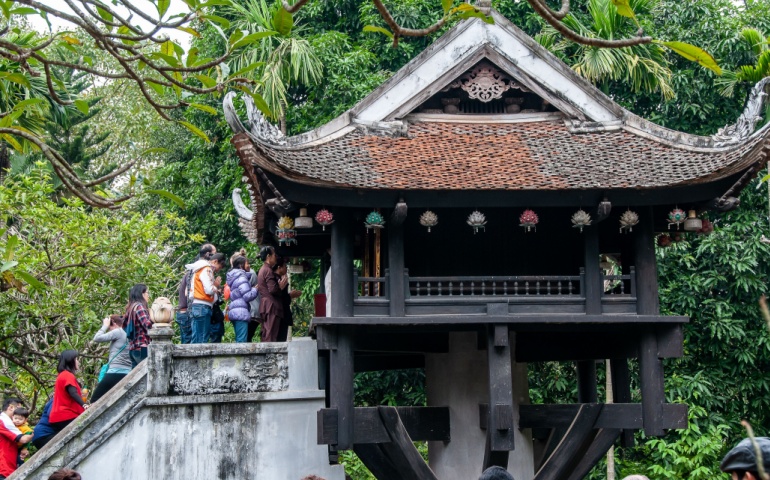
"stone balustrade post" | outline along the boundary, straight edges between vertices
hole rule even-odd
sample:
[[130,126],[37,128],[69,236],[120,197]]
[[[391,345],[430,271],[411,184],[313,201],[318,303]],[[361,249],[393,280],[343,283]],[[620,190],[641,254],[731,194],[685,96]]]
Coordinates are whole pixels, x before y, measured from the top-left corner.
[[172,339],[175,332],[169,323],[155,323],[148,333],[151,339],[151,342],[148,348],[147,371],[147,397],[167,396],[169,392],[171,380],[173,359],[172,356]]

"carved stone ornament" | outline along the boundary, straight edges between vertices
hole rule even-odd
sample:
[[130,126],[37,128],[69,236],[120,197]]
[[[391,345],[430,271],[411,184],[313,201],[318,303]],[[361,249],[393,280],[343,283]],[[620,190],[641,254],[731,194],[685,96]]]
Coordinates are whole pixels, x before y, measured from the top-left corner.
[[187,358],[181,358],[173,370],[171,381],[172,391],[178,395],[205,395],[229,393],[273,392],[287,390],[288,386],[288,361],[286,353],[265,353],[267,354],[232,357],[218,357],[214,356]]
[[770,83],[770,77],[765,77],[754,86],[749,96],[745,109],[734,125],[729,125],[719,129],[717,133],[712,136],[715,142],[716,147],[726,146],[739,143],[749,137],[755,130],[756,125],[762,118],[760,114],[763,108],[767,94],[765,90]]

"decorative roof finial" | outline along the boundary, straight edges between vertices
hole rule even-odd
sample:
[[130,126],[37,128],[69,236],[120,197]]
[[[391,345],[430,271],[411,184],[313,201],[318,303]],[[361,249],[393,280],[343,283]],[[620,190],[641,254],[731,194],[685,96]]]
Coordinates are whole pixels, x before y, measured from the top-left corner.
[[491,0],[476,0],[476,5],[475,6],[485,15],[489,15],[491,10]]

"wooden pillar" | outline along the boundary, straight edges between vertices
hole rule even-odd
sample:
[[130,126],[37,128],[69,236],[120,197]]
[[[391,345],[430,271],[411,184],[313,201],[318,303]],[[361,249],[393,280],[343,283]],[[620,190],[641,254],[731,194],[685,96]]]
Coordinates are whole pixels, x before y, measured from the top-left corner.
[[[603,312],[601,303],[603,288],[600,260],[599,233],[598,226],[594,225],[585,229],[583,233],[584,243],[584,280],[585,284],[583,289],[586,301],[586,315],[599,315]],[[578,385],[578,402],[583,403],[594,403],[598,401],[595,360],[577,361]]]
[[601,298],[603,289],[600,262],[599,234],[597,226],[592,226],[585,229],[583,233],[584,241],[584,252],[585,278],[584,292],[586,300],[586,314],[591,315],[597,315],[602,313]]
[[487,419],[487,435],[483,468],[485,469],[493,465],[508,469],[509,451],[514,450],[513,388],[512,381],[512,349],[515,344],[515,333],[509,334],[508,325],[489,325],[487,331],[487,347],[489,378],[489,403]]
[[332,298],[331,305],[332,312],[330,316],[337,317],[353,317],[353,236],[352,221],[349,211],[341,210],[335,213],[336,222],[332,225],[331,246],[332,244],[331,261]]
[[[642,397],[643,423],[645,433],[650,436],[661,436],[665,433],[662,427],[662,406],[665,401],[664,382],[662,362],[658,355],[657,338],[654,329],[650,328],[642,332],[639,345],[640,383]],[[641,315],[657,315],[659,311],[659,303],[657,281],[657,271],[654,241],[654,223],[652,206],[640,210],[640,221],[635,239],[635,263],[637,278],[636,286],[637,292],[637,312]]]
[[[631,403],[630,376],[627,358],[614,358],[610,360],[610,367],[612,383],[613,398],[615,403]],[[621,435],[621,445],[624,447],[632,447],[634,443],[633,430],[624,429]]]
[[405,296],[404,273],[405,264],[404,255],[404,228],[402,223],[396,224],[394,222],[388,230],[388,250],[389,286],[388,291],[389,295],[390,317],[405,317]]
[[[354,335],[353,326],[337,326],[329,356],[329,398],[330,408],[337,410],[337,437],[336,450],[344,450],[353,448],[354,406],[353,400],[354,358],[353,345]],[[353,317],[353,237],[352,220],[348,211],[335,212],[336,221],[332,226],[332,256],[331,260],[332,276],[332,288],[331,317]]]
[[578,403],[598,403],[596,365],[595,360],[577,361],[578,383]]

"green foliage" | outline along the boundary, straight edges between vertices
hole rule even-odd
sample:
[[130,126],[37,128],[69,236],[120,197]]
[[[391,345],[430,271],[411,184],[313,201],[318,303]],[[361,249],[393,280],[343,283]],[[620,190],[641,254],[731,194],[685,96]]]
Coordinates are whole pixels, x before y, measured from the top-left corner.
[[88,208],[78,200],[65,199],[60,204],[50,198],[53,190],[50,176],[39,168],[26,176],[7,180],[0,188],[0,229],[5,230],[0,237],[0,252],[13,251],[13,260],[19,264],[10,268],[11,272],[25,271],[43,285],[36,287],[28,284],[22,289],[0,288],[0,374],[12,379],[14,383],[4,390],[20,397],[33,406],[50,393],[56,373],[57,353],[69,347],[80,351],[83,359],[79,378],[91,387],[105,353],[104,346],[91,345],[90,341],[105,315],[124,312],[129,288],[136,283],[147,283],[152,296],[171,295],[176,280],[171,253],[194,239],[187,238],[185,221],[172,214],[140,214],[129,209],[114,211]]

